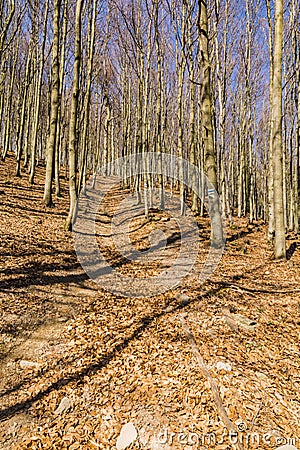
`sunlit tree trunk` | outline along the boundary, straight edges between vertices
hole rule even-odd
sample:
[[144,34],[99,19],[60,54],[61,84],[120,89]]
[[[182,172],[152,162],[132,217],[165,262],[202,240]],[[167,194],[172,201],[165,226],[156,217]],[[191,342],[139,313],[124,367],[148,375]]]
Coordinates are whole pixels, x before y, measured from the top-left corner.
[[49,136],[48,137],[46,151],[46,172],[44,192],[44,203],[48,206],[52,206],[52,185],[55,153],[56,149],[56,139],[57,125],[59,102],[59,59],[60,53],[59,49],[60,41],[60,20],[61,0],[54,0],[53,36],[52,61],[52,78],[51,101],[50,126]]
[[[162,169],[161,165],[162,139],[162,99],[162,61],[161,38],[159,24],[159,12],[160,0],[155,0],[155,39],[157,59],[157,88],[156,111],[156,150],[158,154],[158,161],[160,170]],[[159,193],[159,205],[160,209],[164,210],[164,178],[162,174],[158,175]]]
[[4,50],[5,43],[9,29],[10,26],[12,22],[15,12],[16,9],[15,0],[7,0],[7,10],[8,12],[2,28],[2,30],[0,30],[0,67],[2,67],[2,58]]
[[[299,234],[300,207],[300,49],[300,38],[299,33],[297,29],[297,22],[296,15],[294,15],[295,20],[293,33],[294,35],[294,41],[295,45],[298,50],[295,60],[295,73],[297,85],[298,85],[297,90],[296,113],[296,142],[295,157],[293,171],[293,186],[292,190],[293,200],[294,231]],[[293,9],[296,13],[296,6],[294,1],[293,4]]]
[[84,0],[77,0],[76,6],[75,29],[75,48],[74,63],[73,86],[69,135],[69,188],[70,200],[69,213],[65,225],[65,229],[71,231],[73,221],[75,220],[76,212],[77,194],[76,171],[76,131],[78,111],[79,86],[80,80],[81,53],[82,15],[82,11]]
[[297,120],[296,149],[296,153],[294,173],[294,178],[293,182],[294,188],[293,187],[294,195],[294,229],[296,233],[299,233],[300,208],[300,56],[298,51],[297,71],[298,75],[298,86],[297,109]]
[[217,129],[217,142],[219,153],[220,165],[219,163],[220,171],[219,175],[220,181],[220,189],[223,208],[227,213],[229,221],[231,222],[231,208],[230,208],[228,179],[226,171],[225,139],[226,123],[226,101],[227,97],[226,94],[227,72],[227,54],[228,50],[227,46],[228,8],[228,0],[225,0],[224,23],[222,34],[221,48],[222,52],[223,67],[221,67],[220,49],[219,42],[219,31],[220,23],[219,25],[220,9],[220,0],[215,0],[215,16],[213,31],[214,29],[215,62],[216,78],[216,86],[219,108],[219,112],[216,125]]
[[42,81],[44,66],[44,58],[47,28],[49,2],[50,1],[46,0],[45,7],[45,11],[43,31],[43,37],[40,52],[39,58],[40,58],[35,92],[34,113],[34,118],[32,134],[31,143],[31,159],[29,179],[30,184],[34,184],[34,177],[35,173],[37,142],[39,122],[40,108],[41,101]]
[[60,53],[59,76],[59,99],[57,119],[56,140],[55,149],[56,149],[54,157],[55,159],[54,166],[55,164],[55,193],[56,197],[60,197],[61,194],[60,189],[60,163],[62,148],[62,137],[63,128],[61,123],[63,116],[63,112],[65,108],[62,101],[65,72],[65,62],[67,31],[69,21],[68,18],[68,11],[69,1],[65,0],[64,3],[63,24],[62,31],[62,35],[60,41]]
[[95,30],[97,14],[97,0],[93,0],[91,9],[92,13],[91,20],[91,27],[89,41],[89,49],[87,67],[87,83],[85,96],[84,101],[84,118],[82,138],[82,149],[81,162],[79,175],[78,188],[79,192],[85,185],[85,176],[87,160],[87,152],[88,148],[87,143],[87,136],[89,123],[90,113],[90,105],[91,89],[92,79],[93,65],[95,46]]
[[274,253],[276,259],[286,258],[286,243],[285,234],[284,211],[283,186],[283,151],[282,128],[282,62],[283,40],[283,0],[275,0],[275,22],[274,45],[274,71],[272,91],[273,119],[273,133],[272,137],[273,157],[274,198],[275,239],[274,240]]
[[[178,82],[177,105],[178,138],[177,145],[178,155],[180,159],[184,159],[184,106],[183,102],[184,86],[184,75],[186,67],[185,42],[187,37],[186,34],[186,23],[187,17],[186,4],[184,1],[182,4],[181,27],[181,42],[177,41],[177,48],[180,47],[178,50],[178,64],[177,68],[178,74]],[[184,215],[185,213],[185,194],[186,190],[184,182],[183,163],[182,164],[179,159],[179,179],[182,180],[179,184],[180,194],[181,210],[181,214]]]
[[274,226],[275,228],[274,219],[274,190],[273,167],[273,114],[273,81],[274,73],[273,44],[273,28],[272,24],[271,11],[270,0],[266,0],[268,22],[269,40],[270,66],[270,117],[269,121],[270,125],[269,140],[269,162],[268,185],[268,199],[269,215],[268,236],[268,240],[272,241],[274,237]]
[[14,52],[13,65],[11,73],[11,78],[9,86],[9,91],[7,103],[7,108],[5,124],[4,141],[3,151],[2,156],[3,161],[7,154],[8,150],[12,140],[11,137],[11,123],[12,109],[14,89],[17,62],[18,58],[19,50],[19,46],[20,40],[18,39],[17,43],[17,47],[13,50]]
[[23,93],[21,111],[17,136],[17,148],[16,175],[19,178],[21,174],[21,162],[23,151],[24,139],[24,135],[26,123],[26,111],[28,107],[28,103],[29,91],[31,83],[31,77],[32,53],[31,45],[28,51],[25,73],[25,83]]
[[199,18],[198,25],[199,39],[201,58],[201,65],[203,73],[202,84],[202,94],[201,103],[203,122],[203,133],[205,157],[205,169],[207,177],[211,185],[209,188],[209,208],[211,220],[211,240],[212,246],[218,248],[222,246],[224,241],[221,212],[220,207],[219,197],[216,190],[217,180],[215,153],[213,133],[212,110],[210,83],[210,74],[211,72],[208,49],[208,33],[207,10],[207,2],[204,0],[199,0]]

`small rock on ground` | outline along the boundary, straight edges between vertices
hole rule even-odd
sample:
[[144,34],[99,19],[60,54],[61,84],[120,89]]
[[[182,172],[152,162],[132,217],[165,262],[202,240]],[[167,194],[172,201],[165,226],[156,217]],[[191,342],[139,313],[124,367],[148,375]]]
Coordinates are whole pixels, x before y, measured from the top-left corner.
[[136,440],[137,436],[137,432],[134,426],[131,422],[129,422],[122,427],[120,434],[117,440],[116,446],[117,450],[122,450],[127,448],[128,447]]
[[59,405],[55,411],[54,412],[56,415],[61,414],[67,411],[71,408],[72,404],[70,399],[68,397],[64,397],[61,401]]
[[22,359],[19,363],[21,369],[27,369],[39,368],[41,365],[39,363],[31,361],[23,360]]

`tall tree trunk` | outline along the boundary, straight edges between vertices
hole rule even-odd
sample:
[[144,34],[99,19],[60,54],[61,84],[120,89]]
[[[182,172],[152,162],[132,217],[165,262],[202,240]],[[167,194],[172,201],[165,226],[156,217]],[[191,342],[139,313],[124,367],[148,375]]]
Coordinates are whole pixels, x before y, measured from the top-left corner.
[[69,1],[65,0],[64,3],[62,34],[60,41],[60,56],[59,79],[59,101],[57,122],[55,152],[55,190],[55,194],[57,198],[61,196],[60,185],[60,162],[62,149],[63,133],[61,121],[63,116],[63,105],[61,101],[63,93],[65,70],[65,63],[64,63],[66,55],[66,43],[68,23],[68,9]]
[[57,125],[59,102],[59,62],[60,22],[61,0],[54,0],[53,36],[52,63],[52,79],[51,102],[50,125],[49,137],[47,141],[46,160],[46,174],[44,190],[44,203],[48,206],[52,206],[52,186],[54,162],[56,139]]
[[[299,49],[300,43],[300,39],[298,36],[298,50],[296,60],[296,70],[298,87],[297,90],[297,113],[296,136],[296,151],[294,169],[293,185],[294,199],[294,229],[297,234],[299,231],[300,209],[300,53]],[[297,33],[295,30],[295,34]]]
[[73,222],[76,216],[77,191],[76,180],[76,130],[78,111],[79,84],[80,78],[81,54],[81,42],[82,26],[81,21],[82,11],[84,0],[77,0],[76,7],[75,30],[76,35],[75,38],[74,72],[73,77],[73,88],[71,108],[71,112],[69,134],[69,188],[70,200],[69,213],[65,225],[65,230],[71,231]]
[[203,73],[202,84],[202,97],[201,102],[203,121],[203,131],[205,158],[205,169],[208,180],[211,185],[208,187],[209,191],[209,208],[211,220],[211,243],[213,247],[218,248],[222,247],[224,243],[224,239],[219,197],[216,190],[217,182],[214,139],[213,134],[212,107],[210,81],[210,75],[211,71],[208,48],[208,31],[207,8],[207,0],[198,0],[199,8],[199,12],[198,27],[202,69]]
[[[184,182],[183,164],[182,160],[184,157],[184,106],[183,102],[184,88],[184,75],[186,67],[186,57],[185,53],[186,49],[185,47],[186,35],[186,21],[187,17],[186,4],[185,2],[182,3],[181,34],[181,48],[179,53],[178,68],[178,83],[177,104],[178,138],[177,145],[179,160],[179,177],[180,181],[179,183],[180,195],[181,211],[181,215],[185,215],[185,202],[186,188]],[[179,46],[179,40],[178,38],[177,46]]]
[[11,144],[11,119],[12,113],[11,115],[13,101],[13,97],[15,80],[17,63],[18,58],[19,50],[20,39],[18,39],[17,44],[17,46],[14,51],[15,53],[15,58],[13,58],[13,66],[11,74],[11,78],[9,88],[8,101],[6,117],[5,124],[5,134],[3,150],[2,159],[4,160]]
[[48,11],[49,5],[49,0],[46,0],[44,21],[43,34],[43,38],[41,46],[40,55],[39,67],[35,92],[34,115],[34,120],[32,133],[31,146],[31,161],[29,179],[30,184],[34,183],[35,168],[36,162],[36,155],[37,141],[39,122],[40,109],[41,99],[42,81],[44,66],[44,58],[45,48],[47,29]]
[[24,133],[26,122],[26,107],[28,107],[27,103],[28,99],[30,86],[31,82],[31,74],[32,56],[31,52],[32,52],[31,44],[30,46],[27,58],[25,73],[25,80],[26,80],[23,93],[21,112],[18,130],[17,137],[17,147],[16,176],[19,177],[21,176],[21,161],[23,152],[24,138]]
[[4,50],[4,45],[8,32],[10,26],[12,22],[15,12],[16,9],[15,0],[8,0],[7,3],[7,7],[8,13],[5,21],[4,22],[2,29],[0,32],[0,67],[2,67],[2,57]]
[[270,93],[269,97],[270,101],[270,117],[269,121],[270,125],[269,140],[269,156],[268,185],[268,200],[269,218],[268,235],[268,239],[271,243],[274,237],[274,226],[275,228],[274,219],[274,193],[273,160],[273,96],[273,86],[274,70],[273,47],[273,29],[272,24],[271,11],[270,0],[266,0],[267,14],[268,19],[269,41],[270,67]]
[[89,40],[89,53],[87,65],[87,84],[85,96],[84,101],[84,122],[83,126],[82,147],[82,154],[78,185],[78,190],[79,192],[84,185],[85,188],[85,178],[87,159],[87,135],[89,122],[90,112],[90,102],[91,92],[92,76],[94,55],[95,45],[95,30],[97,14],[97,0],[93,0],[92,6],[91,27],[90,35]]
[[284,211],[283,186],[283,151],[282,128],[282,62],[283,40],[283,0],[275,0],[275,22],[274,45],[274,71],[272,96],[273,112],[273,134],[272,138],[273,156],[274,195],[274,209],[275,229],[274,250],[275,258],[278,259],[286,258],[286,243],[285,234]]
[[[159,0],[155,0],[155,38],[157,58],[157,90],[156,113],[156,149],[158,156],[159,171],[163,170],[162,169],[162,161],[161,157],[162,147],[162,60],[161,39],[159,25],[159,8],[160,4]],[[164,178],[162,174],[158,174],[159,196],[159,207],[162,211],[164,208]]]

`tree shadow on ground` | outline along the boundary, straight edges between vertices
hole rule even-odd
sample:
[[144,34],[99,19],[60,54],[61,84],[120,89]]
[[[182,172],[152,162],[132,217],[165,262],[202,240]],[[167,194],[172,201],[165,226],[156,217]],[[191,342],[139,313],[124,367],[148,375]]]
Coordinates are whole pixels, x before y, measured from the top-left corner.
[[293,242],[287,250],[286,255],[287,260],[290,260],[295,252],[297,248],[297,244],[298,245],[300,244],[297,242]]
[[[115,345],[112,349],[93,364],[87,366],[73,374],[60,379],[41,390],[33,396],[21,402],[19,402],[9,407],[0,410],[0,421],[3,421],[11,417],[15,414],[24,411],[32,406],[36,402],[42,399],[53,391],[62,389],[64,387],[73,382],[82,383],[86,376],[92,376],[104,368],[133,341],[140,338],[144,331],[154,323],[158,319],[164,316],[180,311],[188,305],[198,302],[200,298],[186,300],[178,304],[177,300],[173,298],[164,305],[164,309],[161,311],[152,315],[147,315],[139,319],[134,325],[136,327],[129,336],[122,340],[119,344]],[[23,381],[1,393],[1,397],[3,397],[18,390],[26,383],[25,379]],[[204,298],[209,297],[217,293],[221,287],[217,287],[210,290],[201,296],[201,301]],[[70,365],[70,361],[68,361],[68,365]]]
[[252,234],[255,229],[250,229],[246,231],[242,230],[231,236],[227,238],[227,242],[234,242],[236,240],[240,239],[249,235],[250,234]]

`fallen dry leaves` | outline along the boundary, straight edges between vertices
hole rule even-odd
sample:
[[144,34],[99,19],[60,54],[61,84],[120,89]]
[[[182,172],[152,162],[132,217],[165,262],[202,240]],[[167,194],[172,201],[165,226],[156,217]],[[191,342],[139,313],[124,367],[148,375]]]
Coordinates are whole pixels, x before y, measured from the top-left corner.
[[[233,442],[218,414],[209,382],[198,366],[179,319],[183,317],[192,332],[206,367],[218,386],[221,401],[245,448],[270,449],[285,443],[283,439],[294,438],[298,447],[300,443],[299,354],[299,288],[300,258],[297,237],[290,234],[288,243],[295,251],[287,262],[274,263],[270,245],[265,242],[266,226],[260,222],[249,226],[246,219],[235,219],[232,227],[227,227],[228,240],[222,261],[210,280],[201,285],[196,277],[203,264],[204,246],[197,264],[179,287],[164,294],[145,299],[126,298],[108,293],[88,279],[77,262],[71,235],[63,230],[63,222],[67,209],[66,183],[62,179],[63,195],[52,209],[46,209],[42,203],[43,168],[38,168],[37,185],[29,186],[25,175],[20,180],[13,177],[14,161],[10,156],[5,163],[1,162],[0,203],[1,252],[0,256],[1,354],[0,372],[1,420],[0,442],[3,449],[114,449],[123,426],[131,422],[139,435],[129,448],[161,449],[200,448],[230,449]],[[155,212],[152,221],[140,227],[134,222],[133,239],[140,250],[147,247],[147,234],[155,225],[168,229],[169,221],[160,219],[160,213]],[[199,218],[201,238],[207,243],[209,232],[207,219]],[[112,261],[118,262],[120,257],[106,238],[105,251]],[[122,272],[139,275],[137,266],[133,262],[122,266]],[[153,261],[147,269],[148,276],[160,272],[159,262]],[[107,209],[114,207],[108,200]],[[244,326],[238,323],[244,317]],[[179,251],[175,244],[172,251]]]

